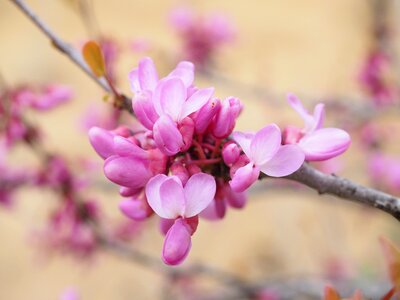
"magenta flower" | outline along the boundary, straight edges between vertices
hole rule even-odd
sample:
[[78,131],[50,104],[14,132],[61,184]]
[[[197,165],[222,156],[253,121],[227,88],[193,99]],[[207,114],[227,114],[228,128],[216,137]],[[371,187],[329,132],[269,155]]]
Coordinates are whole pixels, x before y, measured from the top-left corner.
[[171,265],[175,265],[181,263],[185,258],[189,252],[191,245],[191,236],[194,232],[190,224],[190,218],[195,217],[208,206],[215,196],[216,186],[214,178],[207,174],[199,173],[190,177],[184,187],[178,177],[174,176],[168,176],[161,174],[154,177],[149,181],[146,187],[146,194],[149,204],[155,212],[160,218],[175,220],[175,221],[168,231],[165,240],[163,250],[163,258],[164,262]]
[[233,138],[240,146],[248,159],[248,163],[237,169],[234,173],[230,182],[231,189],[236,192],[242,192],[252,185],[259,177],[260,171],[269,176],[278,177],[286,176],[298,170],[304,161],[304,154],[297,145],[281,145],[281,131],[275,124],[271,124],[258,131],[257,133],[250,133],[234,132]]
[[312,115],[308,113],[299,100],[294,94],[288,94],[288,100],[291,106],[298,112],[305,122],[305,127],[301,129],[294,127],[287,127],[284,132],[284,144],[297,144],[304,151],[306,160],[311,161],[320,161],[329,159],[338,156],[347,150],[351,143],[351,139],[348,133],[342,129],[334,128],[322,128],[324,117],[324,104],[317,104]]

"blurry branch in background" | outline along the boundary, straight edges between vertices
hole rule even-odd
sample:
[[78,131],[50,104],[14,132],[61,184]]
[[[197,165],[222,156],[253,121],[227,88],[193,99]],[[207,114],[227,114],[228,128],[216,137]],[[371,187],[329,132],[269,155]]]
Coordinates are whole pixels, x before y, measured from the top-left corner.
[[[103,79],[95,76],[85,62],[80,52],[60,38],[40,19],[38,17],[24,1],[20,0],[9,0],[19,7],[22,12],[49,38],[52,43],[54,47],[64,54],[75,64],[90,77],[104,90],[109,93],[113,93],[111,85]],[[120,95],[123,101],[123,108],[133,114],[132,108],[131,101],[128,97],[124,95]]]
[[[355,202],[377,208],[391,215],[400,221],[400,199],[377,190],[356,184],[344,178],[333,175],[326,175],[305,164],[302,168],[293,174],[287,177],[288,179],[299,182],[316,190],[320,193],[328,193],[343,199],[347,199]],[[41,21],[22,0],[10,0],[18,6],[41,30],[52,41],[56,48],[66,55],[107,92],[112,93],[112,87],[106,82],[96,77],[84,61],[81,54],[62,40]],[[124,95],[120,94],[123,100],[123,104],[121,108],[126,110],[133,114],[131,100]]]

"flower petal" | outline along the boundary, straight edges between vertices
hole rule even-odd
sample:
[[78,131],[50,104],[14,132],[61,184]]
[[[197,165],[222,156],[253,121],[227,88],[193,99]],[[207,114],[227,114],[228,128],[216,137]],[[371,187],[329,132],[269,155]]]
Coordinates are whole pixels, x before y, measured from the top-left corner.
[[178,129],[176,123],[167,115],[165,115],[160,117],[153,127],[153,134],[155,142],[160,150],[165,154],[169,156],[174,155],[179,152],[184,145],[183,139],[182,135]]
[[296,95],[292,94],[288,94],[287,97],[289,103],[292,107],[294,109],[298,112],[303,119],[305,123],[305,131],[308,132],[313,128],[315,127],[315,121],[313,116],[309,114],[307,110],[305,109],[300,100]]
[[114,155],[114,150],[113,139],[115,135],[112,133],[106,130],[99,127],[93,127],[89,130],[88,134],[89,136],[89,140],[92,146],[99,156],[100,156],[104,159],[105,159],[113,155]]
[[323,103],[320,103],[316,105],[314,109],[314,113],[313,115],[315,124],[313,130],[313,131],[322,128],[325,116],[325,107]]
[[132,198],[130,199],[122,200],[119,204],[119,208],[123,214],[129,218],[130,218],[137,221],[141,221],[147,218],[152,212],[152,211],[147,202],[145,199]]
[[181,79],[185,86],[187,88],[191,86],[194,80],[194,64],[188,61],[183,61],[179,63],[178,64],[174,70],[167,76],[170,77],[177,77]]
[[127,139],[121,136],[115,136],[114,139],[114,149],[115,153],[121,156],[129,156],[134,157],[140,159],[148,159],[149,156],[147,152],[143,149],[134,143]]
[[183,108],[183,105],[186,99],[187,95],[186,89],[181,79],[177,78],[172,78],[165,81],[162,85],[160,93],[160,99],[161,107],[164,113],[169,115],[175,121],[180,119],[181,112]]
[[162,258],[165,263],[169,265],[176,265],[182,263],[187,256],[191,248],[191,236],[189,231],[183,219],[177,219],[174,224],[169,230],[167,234],[164,242],[162,254]]
[[248,158],[251,154],[250,150],[250,146],[251,142],[255,135],[254,133],[246,133],[237,131],[232,134],[232,136],[234,140],[241,148]]
[[128,75],[128,79],[130,84],[131,91],[134,93],[138,93],[142,90],[141,89],[138,77],[138,69],[136,68],[132,70],[131,70]]
[[246,165],[245,166],[238,169],[233,176],[231,181],[229,182],[230,186],[234,192],[243,192],[247,189],[258,179],[260,171],[258,167],[253,164],[255,163],[251,162]]
[[162,183],[166,181],[169,177],[163,174],[159,174],[150,179],[146,186],[145,191],[147,200],[149,205],[157,215],[163,218],[167,218],[167,214],[164,210],[161,203],[160,191],[160,187]]
[[138,71],[138,79],[142,90],[146,90],[153,91],[155,88],[158,81],[158,75],[154,63],[151,58],[147,57],[145,57],[139,62]]
[[160,191],[161,205],[166,215],[166,218],[173,219],[179,216],[183,216],[185,209],[185,199],[184,192],[181,181],[177,177],[173,176],[174,177],[170,177],[162,183],[160,187]]
[[286,176],[296,171],[300,168],[304,161],[304,157],[305,157],[304,153],[300,147],[296,145],[285,145],[281,146],[275,156],[265,164],[260,166],[260,169],[264,174],[275,177],[279,177]]
[[184,188],[185,199],[186,201],[184,216],[187,218],[189,218],[199,214],[203,210],[207,207],[214,198],[216,190],[216,185],[214,177],[208,174],[202,173],[197,173],[189,178]]
[[351,139],[349,135],[346,131],[336,128],[325,128],[314,131],[314,132],[306,135],[300,140],[299,145],[304,151],[306,156],[306,160],[313,161],[320,161],[328,159],[339,155],[346,151],[350,145]]
[[250,147],[251,156],[249,157],[257,166],[261,165],[265,163],[273,157],[277,152],[281,145],[281,132],[279,128],[276,124],[270,124],[257,132],[251,142]]
[[206,104],[213,94],[214,92],[214,88],[210,87],[211,88],[206,88],[197,90],[190,98],[185,101],[183,107],[182,112],[180,118],[182,119],[190,114],[199,110]]

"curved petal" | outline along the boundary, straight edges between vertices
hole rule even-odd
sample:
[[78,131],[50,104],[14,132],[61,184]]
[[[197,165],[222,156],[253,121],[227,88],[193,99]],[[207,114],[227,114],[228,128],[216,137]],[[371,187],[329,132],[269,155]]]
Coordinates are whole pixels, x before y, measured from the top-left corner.
[[145,127],[151,131],[153,127],[159,116],[155,109],[153,104],[150,100],[143,98],[139,99],[134,100],[133,105],[133,109],[136,116],[140,123]]
[[177,77],[181,79],[185,86],[187,88],[191,86],[194,80],[194,64],[188,61],[183,61],[179,63],[178,64],[174,70],[167,76],[170,77]]
[[134,157],[140,159],[148,159],[149,156],[146,150],[143,149],[134,143],[127,139],[121,136],[115,136],[114,139],[114,149],[115,153],[121,156],[129,156]]
[[214,177],[208,174],[202,173],[197,173],[189,178],[184,188],[184,193],[186,202],[184,216],[188,218],[192,217],[199,214],[203,210],[207,207],[214,198],[216,190],[216,185]]
[[286,176],[296,171],[300,168],[304,161],[305,156],[304,153],[300,147],[296,145],[285,145],[280,147],[280,148],[274,157],[266,163],[260,167],[261,172],[267,175],[275,177],[279,177]]
[[250,147],[251,156],[249,157],[257,166],[261,165],[265,163],[273,157],[277,152],[281,145],[281,141],[282,137],[281,132],[279,128],[276,124],[270,124],[257,132],[251,142]]
[[147,182],[151,176],[151,174],[146,163],[141,160],[131,157],[110,156],[112,157],[107,158],[104,165],[104,173],[108,179],[115,183],[126,187],[137,188],[143,187]]
[[307,132],[312,128],[314,128],[315,124],[315,122],[314,117],[310,115],[306,109],[305,109],[300,100],[296,95],[292,94],[288,94],[287,97],[289,103],[292,107],[292,108],[296,110],[303,119],[305,123],[305,131]]
[[313,115],[315,124],[314,125],[313,131],[322,128],[325,116],[325,105],[322,103],[320,103],[316,105],[314,109],[314,113]]
[[158,80],[158,76],[156,68],[152,59],[148,57],[144,57],[139,63],[138,70],[138,79],[142,90],[146,90],[153,91],[155,88],[157,84]]
[[163,208],[162,203],[161,205],[160,188],[161,184],[167,180],[168,178],[169,177],[163,174],[159,174],[150,179],[146,186],[145,191],[147,200],[149,205],[157,215],[163,218],[168,218],[166,213]]
[[147,218],[152,213],[151,209],[148,204],[144,199],[132,198],[130,199],[122,200],[119,204],[119,208],[123,214],[129,218],[137,221],[141,221]]
[[210,87],[210,88],[199,89],[188,99],[184,103],[180,119],[182,119],[190,114],[199,110],[206,104],[213,94],[214,92],[214,88]]
[[183,219],[177,219],[170,229],[169,229],[164,242],[162,253],[162,258],[165,263],[169,265],[176,265],[182,263],[187,256],[191,248],[191,235]]
[[164,113],[169,115],[175,121],[179,120],[183,106],[187,96],[187,92],[185,87],[181,79],[177,78],[172,78],[162,83],[160,94],[160,99],[161,107]]
[[130,84],[131,91],[134,93],[139,93],[141,90],[138,77],[138,69],[136,68],[132,70],[131,70],[128,75],[128,79]]
[[114,150],[113,139],[115,135],[112,133],[106,130],[99,127],[93,127],[89,130],[88,134],[89,136],[89,140],[92,146],[99,156],[100,156],[104,159],[105,159],[113,155],[114,155]]
[[336,128],[325,128],[314,131],[316,132],[306,135],[300,140],[299,145],[304,151],[306,156],[306,160],[313,161],[319,161],[328,159],[339,155],[346,151],[350,145],[351,139],[349,135],[346,131]]
[[160,117],[154,125],[153,130],[153,134],[155,142],[158,148],[166,155],[170,156],[174,155],[179,152],[184,145],[183,139],[182,135],[178,129],[176,123],[167,115],[165,115]]
[[184,191],[181,183],[179,179],[174,176],[176,178],[170,177],[162,183],[160,187],[160,191],[161,205],[165,213],[167,218],[173,219],[179,216],[183,216],[185,209],[185,200]]
[[231,181],[229,183],[233,191],[238,192],[243,192],[251,186],[258,179],[260,171],[258,167],[254,165],[255,164],[251,162],[246,165],[245,166],[238,169],[233,176]]
[[232,134],[232,136],[234,140],[241,148],[246,155],[246,156],[250,158],[251,154],[250,147],[251,142],[255,135],[254,133],[246,133],[237,131]]

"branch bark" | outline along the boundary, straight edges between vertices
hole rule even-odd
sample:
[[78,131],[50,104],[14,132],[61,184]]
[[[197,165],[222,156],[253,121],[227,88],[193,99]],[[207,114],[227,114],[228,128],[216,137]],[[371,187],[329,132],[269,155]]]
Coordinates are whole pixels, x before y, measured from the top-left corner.
[[319,171],[305,163],[299,170],[285,178],[301,183],[315,190],[320,194],[328,194],[357,203],[362,204],[379,209],[391,215],[399,221],[400,221],[400,199],[388,194],[353,182],[345,178],[339,177],[333,174],[326,174]]

